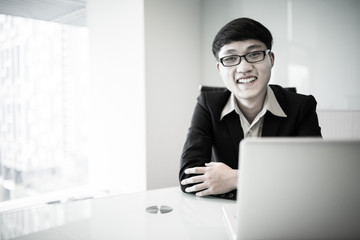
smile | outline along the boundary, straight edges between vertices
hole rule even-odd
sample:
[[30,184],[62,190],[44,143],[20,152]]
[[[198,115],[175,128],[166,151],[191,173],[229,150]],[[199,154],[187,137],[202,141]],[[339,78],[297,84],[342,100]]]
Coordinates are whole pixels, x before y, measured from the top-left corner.
[[250,77],[252,78],[243,78],[236,80],[236,82],[242,84],[246,84],[254,81],[255,80],[257,79],[254,77]]

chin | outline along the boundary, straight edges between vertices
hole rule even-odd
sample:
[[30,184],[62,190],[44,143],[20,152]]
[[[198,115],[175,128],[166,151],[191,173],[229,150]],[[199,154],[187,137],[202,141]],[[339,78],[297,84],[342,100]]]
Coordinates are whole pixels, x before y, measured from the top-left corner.
[[260,93],[262,93],[264,88],[260,88],[253,86],[251,87],[237,87],[233,92],[237,98],[246,99],[255,99],[258,97],[262,97],[263,94]]

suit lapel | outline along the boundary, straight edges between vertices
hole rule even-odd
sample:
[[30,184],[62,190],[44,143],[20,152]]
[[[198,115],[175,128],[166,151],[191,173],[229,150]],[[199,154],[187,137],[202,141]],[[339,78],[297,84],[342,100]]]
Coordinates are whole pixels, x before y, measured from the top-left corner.
[[[270,112],[268,110],[264,117],[264,123],[262,132],[262,136],[277,136],[280,125],[282,118],[274,115]],[[286,103],[284,97],[281,93],[276,86],[270,85],[273,91],[278,102],[285,113],[286,113]]]

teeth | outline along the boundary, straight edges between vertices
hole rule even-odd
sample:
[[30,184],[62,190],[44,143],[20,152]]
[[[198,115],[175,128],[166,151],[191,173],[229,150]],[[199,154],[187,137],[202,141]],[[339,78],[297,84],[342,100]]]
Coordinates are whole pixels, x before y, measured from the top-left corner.
[[246,84],[244,83],[249,83],[255,80],[257,78],[254,77],[252,78],[248,78],[238,79],[237,82],[239,83]]

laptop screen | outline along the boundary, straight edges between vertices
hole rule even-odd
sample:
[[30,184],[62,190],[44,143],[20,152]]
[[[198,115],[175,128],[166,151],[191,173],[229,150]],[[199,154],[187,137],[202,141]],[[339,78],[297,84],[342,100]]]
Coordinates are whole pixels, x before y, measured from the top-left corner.
[[360,141],[353,141],[323,140],[319,138],[254,138],[244,140],[240,143],[239,162],[239,170],[237,203],[237,239],[360,239]]

